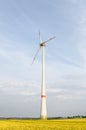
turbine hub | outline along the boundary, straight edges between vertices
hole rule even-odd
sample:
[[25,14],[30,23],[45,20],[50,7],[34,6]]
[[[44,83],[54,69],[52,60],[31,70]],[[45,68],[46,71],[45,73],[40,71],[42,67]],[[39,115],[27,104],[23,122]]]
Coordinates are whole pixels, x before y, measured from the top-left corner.
[[43,46],[45,46],[45,42],[41,43],[40,44],[41,48]]

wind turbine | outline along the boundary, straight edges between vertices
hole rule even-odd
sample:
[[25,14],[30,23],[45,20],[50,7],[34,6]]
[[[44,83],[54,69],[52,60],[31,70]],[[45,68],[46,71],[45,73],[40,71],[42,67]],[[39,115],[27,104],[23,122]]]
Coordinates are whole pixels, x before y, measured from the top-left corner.
[[43,119],[47,119],[47,115],[46,102],[46,91],[45,78],[45,49],[46,43],[47,43],[56,37],[53,37],[43,42],[42,42],[40,34],[40,31],[39,33],[39,43],[40,41],[39,47],[34,58],[32,64],[34,62],[36,58],[38,53],[39,53],[40,49],[42,49],[42,82],[41,95],[41,105],[40,118]]

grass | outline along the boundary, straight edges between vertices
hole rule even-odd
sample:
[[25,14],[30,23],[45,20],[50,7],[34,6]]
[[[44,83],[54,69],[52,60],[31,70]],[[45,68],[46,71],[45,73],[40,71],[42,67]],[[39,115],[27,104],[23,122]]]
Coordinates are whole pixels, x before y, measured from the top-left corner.
[[69,119],[53,120],[12,120],[8,119],[10,120],[0,120],[0,130],[86,130],[86,119]]

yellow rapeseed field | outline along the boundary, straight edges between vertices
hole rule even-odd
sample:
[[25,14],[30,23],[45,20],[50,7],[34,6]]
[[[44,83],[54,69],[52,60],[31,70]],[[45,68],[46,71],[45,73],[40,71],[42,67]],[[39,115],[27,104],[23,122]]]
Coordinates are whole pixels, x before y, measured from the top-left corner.
[[86,119],[69,119],[53,120],[13,120],[7,119],[9,120],[0,120],[0,130],[86,130]]

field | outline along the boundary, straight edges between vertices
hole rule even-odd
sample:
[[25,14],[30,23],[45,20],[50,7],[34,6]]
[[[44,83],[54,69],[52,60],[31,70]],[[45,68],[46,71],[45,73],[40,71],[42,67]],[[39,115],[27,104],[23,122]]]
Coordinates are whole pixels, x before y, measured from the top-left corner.
[[69,119],[53,120],[13,120],[7,119],[9,120],[0,120],[0,130],[86,130],[86,119]]

